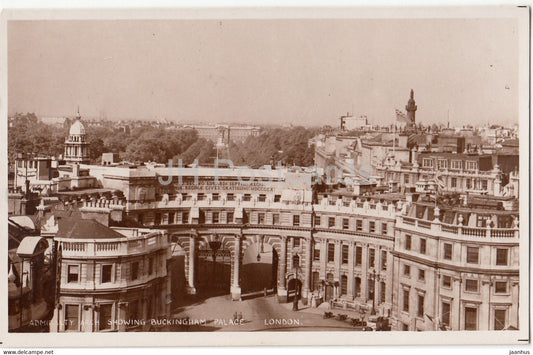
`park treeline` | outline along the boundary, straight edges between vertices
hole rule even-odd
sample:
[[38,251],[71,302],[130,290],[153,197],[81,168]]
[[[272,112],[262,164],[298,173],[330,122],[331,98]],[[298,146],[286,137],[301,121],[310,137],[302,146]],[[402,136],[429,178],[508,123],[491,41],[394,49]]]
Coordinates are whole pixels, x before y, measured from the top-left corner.
[[[280,163],[285,166],[309,166],[313,164],[314,154],[314,146],[308,144],[310,138],[319,133],[319,129],[299,127],[275,128],[262,128],[259,136],[249,137],[243,142],[233,142],[227,147],[216,147],[213,142],[199,137],[195,129],[169,129],[165,127],[155,127],[149,123],[138,125],[127,132],[113,121],[101,121],[98,126],[85,123],[87,139],[90,145],[90,158],[92,163],[99,164],[103,152],[119,153],[120,159],[132,163],[154,162],[167,163],[171,158],[175,166],[180,158],[183,165],[188,165],[197,160],[202,165],[212,165],[217,156],[221,159],[229,159],[236,165],[245,165],[256,167]],[[69,125],[51,125],[41,122],[34,113],[17,113],[9,120],[8,139],[8,155],[11,163],[19,153],[30,154],[37,156],[58,156],[64,153],[64,143],[69,131]]]

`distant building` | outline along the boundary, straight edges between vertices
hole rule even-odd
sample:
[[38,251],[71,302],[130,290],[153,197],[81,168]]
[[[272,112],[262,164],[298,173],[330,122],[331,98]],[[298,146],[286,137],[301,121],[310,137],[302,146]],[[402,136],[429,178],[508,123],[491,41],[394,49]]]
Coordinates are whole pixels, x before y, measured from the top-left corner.
[[215,143],[220,142],[223,144],[227,145],[231,142],[244,142],[249,136],[258,136],[260,131],[260,127],[250,126],[236,126],[222,125],[216,124],[218,125],[187,125],[183,127],[195,129],[198,133],[198,137],[211,141]]

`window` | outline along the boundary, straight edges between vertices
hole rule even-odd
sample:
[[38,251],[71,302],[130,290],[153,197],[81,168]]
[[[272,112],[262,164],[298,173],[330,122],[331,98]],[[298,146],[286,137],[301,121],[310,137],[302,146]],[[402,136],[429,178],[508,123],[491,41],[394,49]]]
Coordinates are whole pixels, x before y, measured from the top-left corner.
[[313,259],[316,261],[319,261],[320,259],[320,249],[314,249]]
[[448,167],[448,161],[445,159],[438,159],[438,168],[441,169],[447,169]]
[[451,277],[446,275],[443,275],[442,280],[442,286],[445,288],[451,288]]
[[135,280],[138,279],[139,263],[140,262],[134,262],[132,263],[131,264],[131,280]]
[[380,282],[381,286],[380,299],[380,303],[385,303],[386,299],[386,283],[383,281]]
[[369,232],[371,233],[375,233],[375,221],[370,221],[369,224]]
[[460,160],[451,160],[451,169],[457,170],[461,170],[462,168],[462,161]]
[[495,291],[493,291],[497,294],[506,294],[507,292],[507,282],[505,281],[496,281],[495,284]]
[[403,273],[405,277],[406,276],[409,277],[410,275],[410,266],[408,265],[404,265]]
[[296,247],[300,247],[300,238],[298,237],[293,237],[293,247],[298,248]]
[[348,264],[349,252],[349,246],[347,245],[342,245],[342,264]]
[[404,184],[409,184],[409,179],[410,175],[409,174],[405,174],[404,177]]
[[465,282],[465,291],[472,292],[478,292],[478,280],[468,279]]
[[418,278],[421,281],[425,281],[425,270],[419,269]]
[[359,277],[355,277],[355,297],[361,297],[361,278]]
[[335,226],[335,217],[329,217],[328,220],[328,227],[330,228],[334,228]]
[[154,258],[153,257],[149,257],[148,262],[148,275],[152,275],[153,271]]
[[464,316],[465,322],[465,330],[477,330],[477,308],[471,307],[465,307],[465,318]]
[[227,196],[227,201],[234,201],[235,199],[235,195],[232,193],[228,193]]
[[408,312],[409,312],[409,290],[404,289],[403,292],[403,311]]
[[407,250],[411,250],[412,238],[410,235],[405,235],[405,249]]
[[68,331],[78,331],[79,329],[79,305],[66,305],[65,308],[65,330]]
[[219,214],[219,212],[213,212],[212,217],[212,223],[219,223],[220,219]]
[[423,317],[424,315],[424,305],[425,297],[426,296],[418,294],[418,299],[417,316],[419,317]]
[[320,216],[316,216],[314,217],[315,225],[316,226],[320,226],[321,224],[321,218]]
[[258,202],[265,202],[266,200],[266,195],[264,194],[259,194],[258,198]]
[[477,247],[467,247],[467,263],[476,264],[478,264],[479,260],[479,248]]
[[443,324],[449,327],[450,325],[450,321],[451,307],[450,303],[444,302],[442,302],[441,313],[441,320]]
[[374,268],[375,266],[375,249],[371,248],[369,248],[369,263],[368,267],[370,268]]
[[213,193],[212,196],[212,200],[214,201],[218,201],[220,198],[219,193]]
[[138,300],[134,300],[134,301],[129,302],[128,307],[128,315],[130,320],[138,320],[139,318],[139,304]]
[[343,229],[349,229],[349,219],[347,218],[343,218]]
[[251,194],[244,194],[243,197],[243,201],[244,201],[248,202],[251,201]]
[[497,248],[496,253],[496,265],[501,266],[508,265],[508,249],[501,248]]
[[381,270],[387,270],[387,252],[386,250],[382,250],[381,253]]
[[476,170],[478,166],[477,161],[467,161],[465,162],[466,170]]
[[334,260],[334,253],[335,245],[331,243],[328,243],[328,262],[333,262]]
[[112,319],[112,304],[102,304],[101,306],[100,304],[99,317],[99,330],[104,330],[111,329]]
[[227,212],[226,216],[227,222],[228,223],[233,223],[234,221],[234,212]]
[[265,213],[258,213],[258,224],[264,224],[265,222]]
[[421,238],[420,241],[420,253],[422,254],[426,254],[426,239]]
[[504,309],[498,309],[494,310],[494,330],[502,330],[505,328],[506,324],[506,310]]
[[293,215],[293,226],[299,226],[300,224],[300,216],[298,215]]
[[488,188],[488,181],[486,180],[481,180],[481,189],[486,191]]
[[274,195],[274,202],[280,202],[281,200],[281,195]]
[[79,280],[79,265],[69,265],[68,268],[68,283],[77,283]]
[[101,283],[110,283],[111,281],[112,269],[112,265],[110,264],[106,264],[108,265],[102,265]]
[[456,188],[457,186],[457,178],[453,177],[451,179],[451,188]]
[[356,231],[362,231],[363,229],[363,221],[361,220],[356,220]]
[[168,217],[167,224],[174,224],[175,213],[173,212],[169,212]]
[[382,235],[386,235],[387,233],[387,223],[382,223]]
[[443,258],[446,260],[452,260],[452,244],[448,243],[444,243],[444,253]]
[[433,166],[433,159],[431,158],[423,158],[423,162],[422,166],[425,168],[432,168]]
[[185,224],[189,223],[189,213],[187,212],[182,212],[182,223],[186,223]]
[[300,265],[300,260],[299,255],[295,254],[294,256],[293,254],[293,267],[299,267]]
[[320,286],[319,272],[316,272],[316,271],[312,273],[312,287],[313,291],[319,290]]
[[362,265],[362,247],[358,246],[356,247],[355,264],[356,265]]
[[278,213],[274,213],[273,216],[273,224],[275,225],[279,225],[280,221],[280,217]]
[[198,193],[197,196],[197,200],[200,201],[204,200],[205,198],[205,194],[203,193]]
[[342,275],[341,278],[341,295],[346,295],[347,293],[348,286],[347,283],[347,277],[346,275]]

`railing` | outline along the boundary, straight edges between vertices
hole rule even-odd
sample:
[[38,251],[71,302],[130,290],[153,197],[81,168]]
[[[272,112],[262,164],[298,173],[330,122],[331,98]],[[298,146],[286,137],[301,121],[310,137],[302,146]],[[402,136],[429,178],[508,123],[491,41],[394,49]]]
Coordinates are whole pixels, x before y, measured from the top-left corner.
[[112,252],[117,251],[119,250],[120,242],[99,242],[95,243],[95,251],[98,252]]
[[65,242],[63,243],[62,244],[62,250],[65,251],[70,252],[68,251],[77,252],[84,252],[86,249],[86,243],[80,242]]
[[473,227],[448,224],[438,221],[433,221],[423,220],[411,217],[400,216],[397,221],[400,224],[411,226],[418,228],[428,229],[435,232],[443,232],[458,235],[462,235],[470,237],[478,237],[485,238],[489,237],[500,238],[519,238],[519,232],[518,228],[501,228],[479,227]]

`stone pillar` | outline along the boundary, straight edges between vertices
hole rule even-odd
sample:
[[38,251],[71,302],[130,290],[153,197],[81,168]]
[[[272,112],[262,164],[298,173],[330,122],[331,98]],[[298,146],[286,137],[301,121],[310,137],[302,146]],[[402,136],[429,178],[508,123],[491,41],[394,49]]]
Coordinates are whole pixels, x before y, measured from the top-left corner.
[[187,294],[196,294],[197,291],[195,286],[196,282],[196,253],[197,255],[196,248],[196,235],[192,234],[190,237],[189,261],[188,274],[188,279]]
[[286,275],[287,251],[287,237],[282,235],[281,240],[281,253],[279,258],[278,289],[278,302],[282,303],[287,302],[287,298],[286,279],[285,281]]
[[362,264],[361,291],[361,298],[362,298],[364,302],[366,302],[368,298],[368,248],[369,248],[368,244],[363,244],[362,247]]
[[312,236],[311,234],[307,240],[306,238],[305,253],[305,269],[304,276],[305,278],[302,293],[302,302],[307,305],[308,296],[310,292],[312,285],[311,286],[312,278],[312,253],[313,243]]
[[231,289],[232,300],[236,301],[240,301],[241,299],[240,277],[241,255],[242,235],[235,235],[235,241],[233,265],[233,281]]
[[348,259],[348,281],[347,288],[348,286],[347,294],[348,298],[353,300],[355,296],[354,291],[354,242],[350,242],[348,254],[349,254]]

